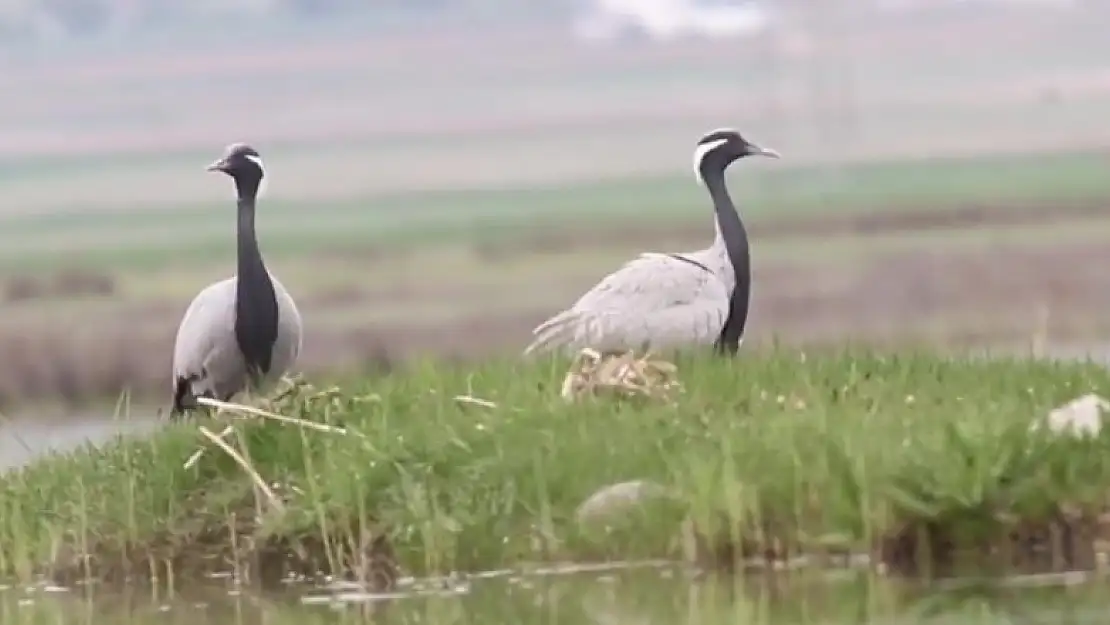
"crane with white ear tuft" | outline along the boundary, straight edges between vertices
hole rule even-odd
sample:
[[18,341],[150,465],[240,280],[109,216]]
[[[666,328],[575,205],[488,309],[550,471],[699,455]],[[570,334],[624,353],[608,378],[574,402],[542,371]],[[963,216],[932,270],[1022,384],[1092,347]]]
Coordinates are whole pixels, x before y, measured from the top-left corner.
[[205,397],[227,401],[240,391],[265,388],[278,380],[296,361],[302,345],[302,320],[294,301],[282,285],[268,272],[260,252],[255,231],[256,199],[266,176],[262,160],[255,148],[243,143],[236,143],[228,146],[221,158],[209,165],[207,169],[224,173],[233,179],[237,194],[237,275],[209,285],[194,298],[187,309],[177,331],[172,362],[172,417],[178,417],[196,406],[196,398]]
[[688,345],[713,344],[719,353],[735,354],[743,338],[749,312],[751,285],[749,244],[746,230],[726,187],[725,172],[730,163],[747,156],[779,157],[778,153],[745,140],[735,129],[721,129],[705,134],[696,144],[693,164],[696,178],[708,190],[715,212],[716,238],[708,248],[690,253],[643,253],[603,279],[568,308],[548,319],[533,330],[533,340],[524,354],[557,350],[576,351],[586,347],[605,352],[645,349],[666,349]]

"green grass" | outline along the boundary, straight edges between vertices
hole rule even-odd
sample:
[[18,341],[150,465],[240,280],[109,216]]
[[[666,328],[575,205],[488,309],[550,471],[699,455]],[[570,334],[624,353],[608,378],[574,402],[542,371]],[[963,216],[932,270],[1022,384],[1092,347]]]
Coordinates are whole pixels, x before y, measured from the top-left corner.
[[[193,424],[169,426],[149,440],[121,439],[105,447],[52,456],[0,477],[0,575],[30,576],[58,561],[73,574],[86,572],[80,553],[89,552],[88,571],[97,575],[126,561],[137,567],[182,562],[195,551],[249,552],[247,536],[230,543],[224,533],[233,515],[258,546],[321,545],[334,566],[343,549],[368,531],[385,531],[404,570],[418,572],[481,569],[546,559],[675,556],[678,520],[688,514],[704,532],[740,532],[732,539],[796,541],[806,549],[828,544],[863,550],[910,523],[932,520],[944,524],[958,542],[1003,532],[998,515],[1011,514],[1030,523],[1044,522],[1059,506],[1098,510],[1110,487],[1110,433],[1090,439],[1055,439],[1028,431],[1030,421],[1050,408],[1085,392],[1110,393],[1110,376],[1101,365],[1002,359],[949,359],[922,353],[888,355],[856,350],[804,354],[784,350],[748,353],[733,362],[687,357],[678,362],[686,390],[674,405],[597,400],[569,406],[557,397],[563,371],[561,363],[490,362],[472,367],[427,364],[331,393],[304,393],[283,403],[284,413],[346,428],[349,434],[322,433],[268,423],[241,424],[237,441],[265,482],[279,485],[286,506],[255,524],[251,485],[232,459],[212,448],[192,471],[181,466],[201,441]],[[629,479],[651,479],[673,488],[680,498],[607,538],[574,522],[575,507],[600,486]],[[496,409],[460,405],[451,398],[461,393],[497,402]],[[773,524],[765,535],[750,533],[764,522]]]
[[[605,228],[634,218],[637,223],[668,225],[709,218],[707,200],[689,175],[612,180],[565,186],[406,193],[338,202],[268,202],[258,228],[270,258],[297,256],[323,249],[360,249],[369,246],[425,245],[499,239],[591,222]],[[1110,182],[1100,158],[1090,153],[847,165],[835,170],[820,167],[750,168],[733,176],[733,192],[746,215],[754,221],[827,212],[847,213],[930,208],[940,210],[980,203],[1075,201],[1110,197]],[[232,221],[226,204],[159,207],[116,208],[107,213],[78,208],[0,218],[0,264],[10,269],[34,269],[78,262],[83,267],[154,268],[212,256],[230,249]]]

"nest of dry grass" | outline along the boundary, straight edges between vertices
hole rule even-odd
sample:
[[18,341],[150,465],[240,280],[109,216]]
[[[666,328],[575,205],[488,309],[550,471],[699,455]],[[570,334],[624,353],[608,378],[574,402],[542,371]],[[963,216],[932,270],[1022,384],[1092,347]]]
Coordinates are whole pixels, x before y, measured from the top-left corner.
[[587,397],[612,397],[626,399],[636,398],[666,401],[671,401],[682,388],[677,378],[677,366],[667,361],[651,358],[650,350],[639,358],[632,352],[603,354],[589,347],[580,351],[564,378],[561,394],[566,401],[572,402]]

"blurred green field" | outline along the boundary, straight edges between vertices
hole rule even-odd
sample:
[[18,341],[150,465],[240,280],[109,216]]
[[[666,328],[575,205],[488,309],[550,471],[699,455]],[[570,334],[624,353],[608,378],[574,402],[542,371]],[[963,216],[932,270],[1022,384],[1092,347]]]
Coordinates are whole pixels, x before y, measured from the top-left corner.
[[[753,166],[733,176],[734,191],[751,219],[756,278],[751,341],[780,336],[795,341],[866,339],[994,344],[1046,333],[1063,338],[1102,336],[1109,331],[1101,270],[1108,256],[1110,185],[1094,153],[860,165],[836,169]],[[270,266],[300,301],[308,337],[301,365],[309,371],[337,371],[428,352],[462,357],[521,348],[533,323],[568,303],[605,273],[640,251],[697,249],[713,236],[709,203],[690,175],[612,181],[575,186],[423,193],[317,205],[278,201],[266,202],[260,228]],[[0,344],[21,359],[0,375],[0,404],[29,396],[93,397],[129,386],[141,394],[161,389],[173,331],[188,301],[202,286],[235,271],[231,199],[207,205],[67,215],[7,215],[0,237],[0,256],[7,267]]]
[[[663,228],[712,223],[707,199],[690,176],[646,176],[576,184],[391,194],[341,201],[306,201],[274,199],[265,202],[258,223],[264,249],[270,259],[290,265],[303,255],[362,255],[372,250],[493,242],[541,232],[581,229]],[[742,163],[732,170],[731,184],[738,203],[751,222],[887,212],[959,209],[975,204],[1043,204],[1091,201],[1110,197],[1110,163],[1098,153],[1060,153],[853,164],[832,169],[821,166],[791,166],[788,161]],[[67,265],[138,273],[177,266],[196,271],[196,265],[229,263],[233,253],[233,208],[231,200],[175,205],[169,199],[163,207],[121,206],[101,210],[91,207],[24,214],[12,209],[0,215],[0,265],[10,270],[56,269]],[[46,185],[61,183],[70,173],[45,166],[22,176]],[[181,167],[181,176],[204,177],[197,167]],[[119,167],[110,161],[87,167],[91,172]],[[227,181],[209,176],[210,186],[228,187]],[[199,156],[181,163],[203,162]]]

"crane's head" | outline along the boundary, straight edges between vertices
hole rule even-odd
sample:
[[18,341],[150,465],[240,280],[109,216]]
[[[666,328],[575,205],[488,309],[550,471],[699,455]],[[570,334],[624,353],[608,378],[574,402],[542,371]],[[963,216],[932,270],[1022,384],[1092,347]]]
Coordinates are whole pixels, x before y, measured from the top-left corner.
[[239,190],[251,189],[255,195],[260,191],[265,177],[265,169],[258,153],[254,148],[245,143],[237,142],[226,146],[223,156],[207,166],[207,171],[213,172],[217,171],[225,173],[234,179]]
[[207,171],[219,171],[236,178],[242,175],[254,176],[260,179],[264,176],[264,169],[262,161],[257,151],[246,143],[234,143],[227,146],[222,157],[207,166]]
[[769,148],[759,146],[743,138],[736,130],[724,128],[711,131],[699,139],[694,152],[693,161],[695,175],[700,182],[704,182],[704,178],[707,173],[722,173],[730,164],[738,159],[748,156],[763,156],[779,159],[779,153]]

